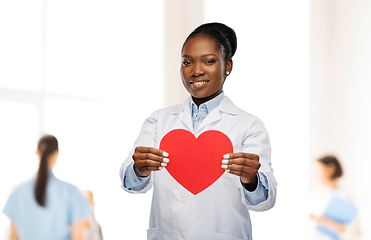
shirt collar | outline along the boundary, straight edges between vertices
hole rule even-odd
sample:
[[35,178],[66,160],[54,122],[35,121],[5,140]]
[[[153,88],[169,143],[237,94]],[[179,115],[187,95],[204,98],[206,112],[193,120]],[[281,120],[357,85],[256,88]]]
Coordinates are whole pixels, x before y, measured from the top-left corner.
[[[224,92],[223,92],[219,94],[219,95],[212,99],[200,105],[200,107],[204,105],[206,109],[206,113],[208,114],[209,113],[217,107],[218,107],[221,102],[225,96]],[[190,96],[189,106],[190,108],[191,113],[193,113],[194,106],[197,111],[197,106],[194,102],[192,98],[192,96]]]

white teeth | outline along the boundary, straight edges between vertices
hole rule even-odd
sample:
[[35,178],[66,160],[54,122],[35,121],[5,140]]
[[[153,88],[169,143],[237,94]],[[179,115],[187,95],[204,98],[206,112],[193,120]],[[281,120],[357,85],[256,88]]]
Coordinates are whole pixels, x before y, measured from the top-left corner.
[[208,81],[201,81],[199,82],[194,82],[193,85],[198,86],[200,86],[207,82]]

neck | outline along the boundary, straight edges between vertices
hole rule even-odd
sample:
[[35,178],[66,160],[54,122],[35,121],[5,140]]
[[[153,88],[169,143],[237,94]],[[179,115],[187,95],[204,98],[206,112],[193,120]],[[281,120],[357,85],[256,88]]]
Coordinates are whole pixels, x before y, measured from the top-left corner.
[[331,190],[338,189],[338,185],[336,180],[333,180],[331,179],[326,182],[326,183],[330,188]]
[[216,97],[223,92],[222,90],[217,92],[216,92],[213,94],[207,97],[203,98],[195,98],[193,95],[192,98],[194,102],[197,106],[198,107],[202,104],[211,100]]

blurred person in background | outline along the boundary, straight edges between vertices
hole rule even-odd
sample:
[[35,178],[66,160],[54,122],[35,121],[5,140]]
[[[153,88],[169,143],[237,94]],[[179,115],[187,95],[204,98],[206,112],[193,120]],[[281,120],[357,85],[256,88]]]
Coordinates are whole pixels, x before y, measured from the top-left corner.
[[52,169],[56,163],[59,154],[58,143],[57,139],[51,135],[45,135],[39,141],[36,153],[40,159],[39,166],[36,176],[14,187],[3,209],[3,213],[9,217],[11,221],[11,226],[10,239],[13,240],[36,240],[82,240],[82,228],[87,224],[88,218],[91,214],[91,210],[87,202],[83,197],[77,187],[73,185],[58,179],[53,174]]
[[343,169],[338,159],[334,156],[324,156],[316,161],[314,170],[315,180],[317,184],[315,192],[312,195],[312,199],[311,203],[313,208],[311,212],[310,219],[315,222],[316,228],[313,239],[318,240],[355,240],[360,238],[360,226],[357,218],[358,210],[351,198],[349,192],[344,189],[339,182],[340,179],[343,175]]
[[88,222],[86,227],[83,230],[83,239],[86,240],[103,240],[102,232],[101,227],[97,222],[94,215],[94,207],[95,205],[94,200],[94,196],[92,192],[88,190],[84,191],[83,190],[82,194],[89,203],[93,214],[88,218]]

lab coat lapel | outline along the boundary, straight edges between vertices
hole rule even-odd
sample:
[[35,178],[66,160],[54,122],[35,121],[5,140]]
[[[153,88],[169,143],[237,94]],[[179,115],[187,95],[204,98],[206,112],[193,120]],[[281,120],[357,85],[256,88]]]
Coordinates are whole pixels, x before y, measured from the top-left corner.
[[197,129],[195,133],[197,135],[198,132],[202,130],[202,128],[219,120],[220,120],[220,113],[217,106],[217,108],[213,109],[206,117],[201,123]]
[[223,119],[223,123],[219,126],[222,131],[226,133],[234,126],[237,121],[238,117],[238,109],[228,97],[224,97],[222,101],[219,105],[219,106],[209,113],[208,115],[202,122],[196,131],[196,135],[198,135],[198,132],[208,125],[215,123],[221,119],[223,113],[227,113],[227,117]]
[[177,114],[178,117],[181,121],[188,129],[189,131],[193,133],[193,126],[192,122],[190,109],[189,104],[189,99],[187,99],[183,104],[179,105],[179,107],[177,111],[173,114]]

